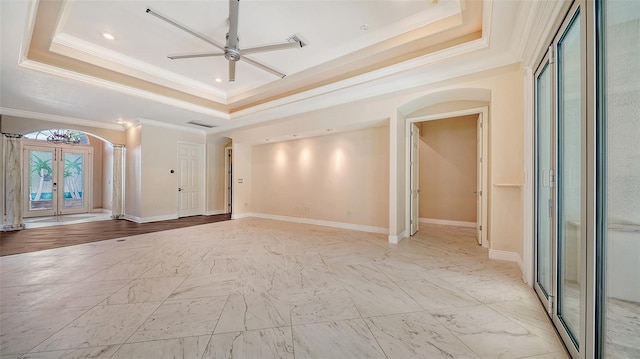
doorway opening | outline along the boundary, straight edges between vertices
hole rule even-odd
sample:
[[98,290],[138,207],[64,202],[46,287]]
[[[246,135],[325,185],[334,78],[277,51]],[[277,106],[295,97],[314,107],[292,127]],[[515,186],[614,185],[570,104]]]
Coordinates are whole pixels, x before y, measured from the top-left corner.
[[408,220],[405,227],[409,229],[408,235],[414,235],[419,229],[419,223],[441,224],[476,228],[478,244],[488,248],[489,242],[487,233],[488,213],[487,193],[488,182],[487,178],[488,168],[485,158],[488,142],[488,133],[486,124],[488,111],[488,107],[483,107],[459,111],[411,118],[407,118],[407,163],[406,170],[407,188]]

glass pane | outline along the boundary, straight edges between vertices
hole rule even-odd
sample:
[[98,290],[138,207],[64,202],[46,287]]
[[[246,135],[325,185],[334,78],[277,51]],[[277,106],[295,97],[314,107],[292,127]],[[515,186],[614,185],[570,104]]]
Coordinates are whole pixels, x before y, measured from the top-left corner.
[[600,57],[604,72],[604,88],[600,87],[604,102],[604,143],[599,157],[604,161],[599,178],[604,178],[604,202],[598,212],[604,214],[604,221],[599,221],[604,228],[600,228],[604,262],[598,262],[605,288],[604,302],[604,316],[600,319],[604,324],[604,335],[599,335],[604,342],[604,352],[607,358],[640,358],[640,148],[640,1],[606,1],[602,3],[604,18],[604,47],[600,49]]
[[85,173],[84,168],[84,155],[76,153],[64,153],[64,185],[63,189],[64,193],[64,208],[80,208],[84,207],[84,177]]
[[559,97],[558,120],[558,272],[558,315],[577,347],[580,330],[580,301],[583,282],[580,282],[581,264],[581,221],[582,199],[581,176],[583,172],[581,150],[582,129],[581,120],[581,85],[580,16],[578,12],[567,28],[558,45],[558,93]]
[[551,171],[552,167],[551,156],[551,106],[550,102],[551,94],[551,80],[549,67],[547,63],[536,81],[536,107],[537,135],[537,221],[536,241],[537,281],[545,296],[548,297],[552,286],[551,259],[551,210],[550,206],[551,200]]
[[53,183],[52,179],[53,171],[53,151],[41,151],[31,150],[29,153],[30,166],[29,189],[29,210],[51,210],[53,205]]

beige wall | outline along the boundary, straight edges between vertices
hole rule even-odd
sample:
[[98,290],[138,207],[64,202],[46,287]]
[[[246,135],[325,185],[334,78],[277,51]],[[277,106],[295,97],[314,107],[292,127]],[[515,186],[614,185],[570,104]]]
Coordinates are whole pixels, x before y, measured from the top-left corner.
[[[177,216],[178,202],[178,156],[177,152],[178,142],[185,142],[195,144],[202,144],[204,153],[205,135],[202,133],[188,132],[175,129],[156,126],[143,123],[141,135],[142,141],[141,151],[142,155],[141,181],[142,195],[141,212],[143,219],[169,218]],[[169,173],[173,169],[175,173]],[[202,155],[203,161],[206,156]]]
[[[232,200],[233,214],[233,218],[237,218],[251,214],[252,209],[252,145],[248,144],[238,144],[234,142],[232,146],[233,158],[232,184],[233,188],[233,196]],[[261,189],[256,188],[256,191]]]
[[427,121],[420,123],[420,185],[420,203],[419,214],[420,218],[440,219],[453,221],[476,222],[477,208],[477,199],[475,194],[477,183],[477,123],[478,115],[469,115],[461,117],[438,120]]
[[228,208],[224,202],[225,196],[225,148],[231,146],[227,137],[221,137],[209,136],[206,143],[207,149],[206,161],[207,175],[207,213],[211,214],[226,213]]
[[389,128],[385,126],[349,132],[256,146],[252,149],[252,176],[253,180],[252,211],[258,213],[297,217],[387,228],[388,224],[389,180]]
[[141,205],[142,201],[142,179],[141,175],[142,159],[142,125],[130,127],[126,132],[125,180],[125,199],[124,212],[126,217],[142,218],[142,209]]

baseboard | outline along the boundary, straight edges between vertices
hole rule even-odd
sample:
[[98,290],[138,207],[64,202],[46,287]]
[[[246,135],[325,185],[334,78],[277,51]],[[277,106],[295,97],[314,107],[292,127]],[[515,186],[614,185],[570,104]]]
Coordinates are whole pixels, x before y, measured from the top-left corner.
[[499,250],[489,249],[489,257],[490,259],[507,261],[514,262],[517,264],[521,272],[523,272],[523,267],[522,260],[519,254],[515,252],[505,251]]
[[474,222],[456,221],[439,219],[429,218],[419,218],[419,222],[421,223],[432,224],[463,227],[472,228],[476,228],[478,223]]
[[374,233],[388,234],[388,229],[383,227],[370,226],[366,225],[361,225],[349,223],[329,221],[307,218],[286,216],[258,213],[252,213],[253,217],[276,220],[289,222],[316,225],[351,230]]
[[244,213],[238,214],[232,213],[231,219],[235,220],[238,219],[253,217],[254,217],[254,214],[252,213]]
[[214,215],[226,214],[227,212],[224,210],[209,210],[211,211],[206,211],[205,215],[209,216]]
[[147,217],[141,217],[133,216],[125,214],[123,218],[130,221],[138,223],[145,223],[170,220],[176,219],[178,218],[176,214],[170,215],[166,215]]
[[402,235],[389,235],[388,238],[389,243],[393,244],[397,244],[403,239],[407,237],[403,235]]
[[125,214],[120,218],[137,223],[143,223],[141,217],[134,216],[126,214]]

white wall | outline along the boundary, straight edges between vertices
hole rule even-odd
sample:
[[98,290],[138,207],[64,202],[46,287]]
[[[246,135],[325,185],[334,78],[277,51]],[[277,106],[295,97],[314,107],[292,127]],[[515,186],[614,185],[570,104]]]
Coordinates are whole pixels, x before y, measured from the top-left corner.
[[124,213],[126,218],[133,219],[138,219],[142,218],[142,177],[141,172],[142,162],[142,125],[130,127],[126,132],[126,145],[125,168],[125,190]]
[[[141,178],[141,215],[144,219],[160,219],[177,218],[178,210],[178,154],[177,150],[178,142],[184,142],[203,145],[204,151],[205,135],[200,132],[190,132],[143,123],[141,127],[141,155],[142,159]],[[174,169],[174,174],[169,172]]]

